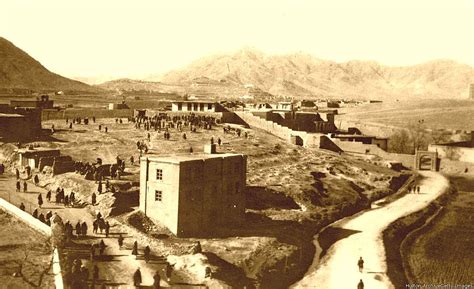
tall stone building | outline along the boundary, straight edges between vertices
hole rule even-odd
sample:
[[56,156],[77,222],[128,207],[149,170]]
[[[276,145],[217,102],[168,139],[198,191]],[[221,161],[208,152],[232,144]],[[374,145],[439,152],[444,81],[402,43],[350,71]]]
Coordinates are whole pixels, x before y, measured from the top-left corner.
[[179,237],[205,236],[221,226],[238,225],[243,221],[245,213],[246,155],[236,154],[199,153],[195,154],[160,156],[145,156],[140,159],[140,210],[144,212],[146,216],[164,225],[173,233]]

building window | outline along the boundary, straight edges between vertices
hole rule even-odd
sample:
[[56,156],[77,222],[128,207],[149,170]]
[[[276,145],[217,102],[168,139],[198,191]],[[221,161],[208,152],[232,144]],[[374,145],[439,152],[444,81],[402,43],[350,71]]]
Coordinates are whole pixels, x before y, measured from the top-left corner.
[[155,201],[157,201],[161,202],[162,200],[162,191],[155,191]]
[[182,103],[178,103],[178,110],[181,111],[182,109]]
[[204,103],[200,103],[202,104],[199,104],[199,109],[200,111],[204,111]]
[[163,180],[163,173],[162,169],[157,169],[156,172],[156,180]]
[[188,103],[187,106],[187,110],[190,111],[191,111],[191,103]]
[[212,103],[209,103],[208,106],[208,110],[212,110]]

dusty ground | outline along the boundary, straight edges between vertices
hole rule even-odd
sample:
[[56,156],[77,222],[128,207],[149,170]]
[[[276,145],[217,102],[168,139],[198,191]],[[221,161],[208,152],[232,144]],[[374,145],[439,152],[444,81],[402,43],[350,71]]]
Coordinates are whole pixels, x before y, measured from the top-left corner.
[[[322,225],[366,207],[371,200],[393,192],[401,184],[396,179],[398,173],[350,155],[339,155],[314,149],[306,149],[288,144],[273,136],[258,130],[249,130],[249,139],[232,134],[224,134],[221,126],[217,126],[212,130],[201,130],[196,133],[185,131],[188,139],[182,140],[182,133],[171,130],[171,141],[165,141],[161,133],[151,131],[150,153],[187,153],[191,146],[195,152],[201,151],[211,137],[223,139],[218,151],[244,153],[248,155],[247,226],[239,228],[227,228],[211,239],[201,240],[204,250],[215,269],[224,268],[215,276],[238,287],[257,279],[273,288],[280,288],[295,281],[298,275],[302,275],[312,259],[312,236]],[[124,186],[129,194],[136,194],[137,188],[126,184],[138,185],[138,167],[127,162],[132,154],[137,159],[136,141],[147,139],[147,132],[135,129],[132,123],[117,124],[114,119],[99,119],[95,124],[76,125],[70,130],[64,120],[47,121],[42,124],[44,128],[55,126],[56,131],[49,140],[37,142],[40,146],[60,148],[62,154],[70,155],[76,160],[94,162],[99,156],[106,163],[114,162],[117,155],[126,160],[128,175],[121,181],[116,181],[117,186]],[[108,215],[111,207],[123,205],[122,194],[113,195],[109,193],[98,196],[99,206],[89,206],[90,196],[97,186],[94,182],[84,180],[82,176],[71,172],[52,178],[40,176],[42,184],[54,188],[59,185],[66,188],[66,193],[73,189],[85,204],[89,213],[99,210]],[[167,231],[156,228],[143,233],[140,238],[147,242],[152,242],[155,250],[160,253],[184,251],[196,240],[192,239],[177,240],[171,236],[165,241],[155,237]],[[139,203],[129,202],[129,208],[123,208],[114,215],[118,222],[126,225]],[[109,127],[108,133],[98,130],[98,124]],[[128,226],[124,227],[130,234],[141,235]],[[170,248],[173,243],[177,248]]]
[[409,124],[414,124],[423,119],[426,127],[432,129],[444,129],[471,130],[474,125],[474,119],[471,114],[474,107],[474,102],[469,100],[411,100],[409,101],[397,101],[378,103],[360,106],[353,108],[342,108],[338,110],[342,113],[338,118],[353,120],[360,120],[368,122],[380,123],[392,126],[396,126],[406,128]]
[[[383,206],[345,219],[337,224],[336,228],[347,233],[347,237],[335,243],[328,251],[314,272],[308,272],[304,279],[294,285],[294,288],[315,288],[315,283],[324,288],[354,288],[361,279],[367,288],[395,288],[386,275],[387,266],[385,259],[385,253],[381,235],[383,231],[389,224],[402,217],[422,209],[442,194],[448,187],[448,180],[440,174],[431,172],[423,172],[424,179],[419,183],[421,194],[408,194],[393,202]],[[360,256],[364,259],[364,268],[361,273],[357,268],[357,261]]]
[[[54,288],[54,277],[50,266],[52,259],[52,250],[49,245],[47,237],[44,236],[30,228],[25,224],[0,210],[0,288],[10,289],[23,288]],[[21,270],[22,276],[14,277],[13,274]]]

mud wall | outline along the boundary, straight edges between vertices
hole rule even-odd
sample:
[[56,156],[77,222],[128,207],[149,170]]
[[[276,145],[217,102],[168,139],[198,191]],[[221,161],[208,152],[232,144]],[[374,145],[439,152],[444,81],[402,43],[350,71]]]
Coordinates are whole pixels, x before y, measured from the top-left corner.
[[409,168],[413,168],[414,159],[414,155],[404,154],[389,153],[381,149],[377,145],[369,144],[365,144],[358,142],[341,141],[336,139],[331,140],[344,151],[347,152],[362,154],[375,155],[385,159],[393,161],[402,163],[405,167]]
[[119,109],[115,110],[101,109],[96,109],[90,108],[92,109],[67,109],[59,110],[47,109],[42,111],[42,121],[53,119],[62,119],[79,117],[83,118],[86,117],[90,118],[94,117],[99,118],[125,118],[133,116],[133,109]]

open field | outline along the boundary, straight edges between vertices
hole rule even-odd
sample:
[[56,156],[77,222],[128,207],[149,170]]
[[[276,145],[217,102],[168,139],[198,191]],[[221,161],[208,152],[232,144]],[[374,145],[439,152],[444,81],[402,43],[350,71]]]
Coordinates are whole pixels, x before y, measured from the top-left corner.
[[338,116],[342,119],[354,121],[360,120],[365,122],[378,123],[386,125],[406,128],[411,124],[416,124],[419,120],[423,120],[426,127],[432,129],[465,130],[472,130],[474,127],[474,117],[471,115],[474,110],[474,101],[470,100],[413,100],[411,101],[395,101],[370,104],[347,108],[342,108],[338,111],[344,115]]
[[[54,278],[50,269],[50,264],[52,260],[52,249],[47,242],[47,238],[30,228],[25,224],[0,210],[0,288],[10,289],[23,288],[54,288]],[[20,269],[23,276],[17,277],[12,275]]]
[[474,279],[474,253],[472,245],[474,241],[474,224],[473,220],[474,212],[474,178],[470,177],[452,177],[452,180],[458,189],[458,193],[451,198],[444,208],[433,220],[429,225],[418,232],[416,240],[406,248],[402,247],[405,251],[403,255],[408,256],[407,262],[410,272],[414,279],[415,283],[424,284],[471,284]]
[[[74,125],[70,130],[64,119],[45,121],[43,127],[55,126],[56,131],[50,138],[36,143],[44,147],[59,148],[64,155],[70,155],[76,160],[95,162],[99,156],[106,163],[114,162],[117,155],[127,161],[126,176],[120,181],[111,181],[119,187],[129,181],[134,185],[126,190],[132,194],[137,194],[138,166],[132,166],[128,160],[133,155],[138,160],[137,141],[146,141],[151,154],[188,153],[191,146],[195,152],[200,152],[211,137],[223,139],[218,151],[248,154],[246,225],[238,228],[223,228],[219,234],[211,239],[201,239],[202,247],[214,265],[219,267],[217,276],[230,284],[239,285],[235,278],[243,275],[247,278],[257,279],[270,288],[283,288],[301,277],[311,262],[313,253],[312,236],[323,226],[341,217],[346,216],[367,207],[370,201],[396,191],[406,178],[400,178],[397,172],[350,155],[341,155],[315,149],[307,149],[289,144],[260,130],[245,129],[249,134],[248,138],[234,134],[224,134],[222,125],[216,126],[211,130],[200,129],[197,133],[191,133],[187,127],[182,133],[171,128],[171,140],[165,141],[162,133],[150,131],[151,141],[146,140],[148,132],[134,127],[133,123],[118,124],[114,119],[98,119],[96,123]],[[49,183],[51,187],[62,186],[68,191],[74,190],[79,198],[87,204],[96,186],[95,182],[85,180],[79,174],[70,173],[50,178],[41,177],[42,182]],[[116,194],[107,193],[99,196],[99,205],[94,208],[106,213],[112,212],[111,208],[125,202]],[[166,242],[157,239],[158,247],[152,249],[161,252],[166,251],[166,244],[178,244],[185,247],[192,244],[193,240],[179,240],[171,236]],[[137,211],[137,202],[126,202],[130,207],[112,213],[117,220],[126,222],[128,214]],[[98,124],[109,127],[108,133],[98,130]],[[151,238],[162,232],[157,230],[148,232]],[[182,137],[183,132],[187,134],[186,141]]]

